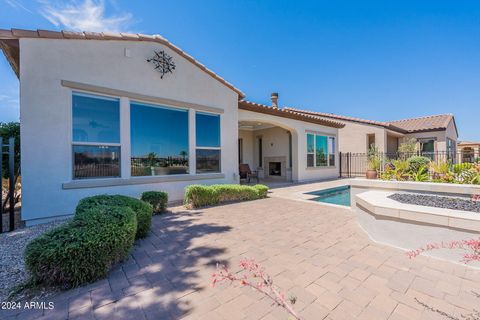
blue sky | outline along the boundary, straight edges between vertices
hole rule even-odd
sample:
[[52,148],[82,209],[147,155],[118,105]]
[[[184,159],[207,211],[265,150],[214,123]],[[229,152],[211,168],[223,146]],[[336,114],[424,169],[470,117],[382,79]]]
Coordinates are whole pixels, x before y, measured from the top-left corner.
[[[271,91],[280,92],[279,104],[378,120],[390,120],[442,113],[455,113],[461,138],[467,140],[480,140],[480,2],[476,1],[277,1],[107,1],[82,0],[72,1],[53,1],[1,0],[0,28],[61,29],[98,31],[107,30],[161,34],[196,58],[246,93],[249,100],[268,104]],[[0,121],[18,120],[18,81],[4,58],[0,58]]]

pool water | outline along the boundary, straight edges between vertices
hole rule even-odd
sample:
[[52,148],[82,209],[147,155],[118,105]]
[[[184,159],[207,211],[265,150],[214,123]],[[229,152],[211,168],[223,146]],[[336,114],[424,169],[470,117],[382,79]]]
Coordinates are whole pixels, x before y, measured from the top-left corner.
[[343,187],[332,188],[307,193],[311,195],[315,195],[318,197],[309,200],[320,202],[338,205],[347,206],[351,206],[350,186],[341,186]]

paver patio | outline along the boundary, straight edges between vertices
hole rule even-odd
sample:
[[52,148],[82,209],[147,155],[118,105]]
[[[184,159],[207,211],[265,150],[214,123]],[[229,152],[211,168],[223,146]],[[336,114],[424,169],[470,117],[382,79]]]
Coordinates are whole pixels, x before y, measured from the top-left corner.
[[177,207],[174,213],[154,217],[151,235],[137,244],[130,259],[110,273],[108,278],[87,286],[62,293],[49,300],[56,302],[54,311],[32,311],[8,315],[9,318],[30,319],[41,317],[48,319],[235,319],[287,319],[289,315],[250,289],[221,285],[213,289],[210,285],[210,278],[217,262],[224,263],[236,271],[238,262],[242,257],[256,258],[273,278],[276,285],[289,294],[297,297],[295,308],[304,319],[443,319],[440,315],[421,306],[415,299],[456,316],[471,313],[474,308],[480,306],[480,271],[460,265],[424,257],[408,260],[403,251],[374,243],[357,225],[354,214],[348,210],[275,197],[256,201],[221,206],[195,211],[187,211]]

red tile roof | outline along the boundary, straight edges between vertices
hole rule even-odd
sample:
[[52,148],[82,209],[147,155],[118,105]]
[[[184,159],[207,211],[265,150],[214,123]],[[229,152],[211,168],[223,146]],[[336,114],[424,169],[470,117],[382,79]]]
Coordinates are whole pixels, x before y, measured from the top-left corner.
[[296,112],[320,117],[333,119],[342,121],[346,121],[360,123],[370,125],[378,126],[395,131],[403,133],[407,132],[401,128],[394,126],[387,122],[383,122],[352,117],[348,116],[338,115],[330,113],[325,113],[321,112],[304,110],[293,108],[288,107],[283,109],[285,109]]
[[423,117],[399,120],[384,122],[369,120],[347,116],[333,114],[331,113],[325,113],[313,111],[303,110],[292,108],[284,108],[292,111],[333,119],[353,122],[384,127],[384,128],[402,133],[409,133],[431,131],[437,131],[446,130],[451,120],[454,120],[454,116],[451,114],[436,115]]
[[453,119],[453,114],[443,114],[441,115],[435,115],[416,118],[407,119],[392,121],[388,122],[395,126],[403,129],[409,132],[430,131],[445,130]]
[[238,104],[238,109],[267,114],[287,118],[321,125],[331,127],[338,128],[342,128],[345,126],[343,123],[326,119],[320,117],[314,116],[307,114],[294,111],[287,108],[283,108],[281,109],[277,107],[269,106],[256,103],[244,100],[240,100]]
[[58,39],[83,40],[112,40],[135,41],[142,41],[155,42],[166,46],[189,61],[214,78],[238,94],[240,99],[245,97],[243,92],[209,69],[182,50],[161,36],[159,35],[131,34],[127,33],[93,32],[52,31],[46,30],[0,29],[0,46],[15,72],[19,77],[19,60],[18,45],[12,44],[11,40],[17,40],[21,38],[35,38]]

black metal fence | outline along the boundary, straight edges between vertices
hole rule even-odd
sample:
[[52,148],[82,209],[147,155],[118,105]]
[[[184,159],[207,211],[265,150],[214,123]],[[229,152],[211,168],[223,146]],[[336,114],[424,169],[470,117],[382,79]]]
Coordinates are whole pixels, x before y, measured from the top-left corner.
[[[1,223],[0,228],[0,233],[3,232],[4,209],[6,206],[7,201],[8,203],[8,227],[9,231],[13,231],[15,227],[15,154],[15,142],[14,138],[11,138],[6,141],[0,137],[0,174],[1,188],[0,209],[0,219]],[[8,176],[6,180],[6,185],[4,185],[4,174],[3,170],[5,162],[7,165],[8,171]]]
[[[438,164],[443,163],[456,164],[480,162],[480,158],[475,158],[473,154],[462,152],[440,152],[423,152],[401,153],[398,152],[394,153],[380,153],[377,155],[380,163],[379,168],[379,174],[383,173],[386,165],[394,160],[406,160],[413,156],[423,156],[429,158],[434,163]],[[351,152],[344,153],[340,152],[339,157],[339,177],[354,177],[365,176],[368,167],[369,153],[349,153]]]

